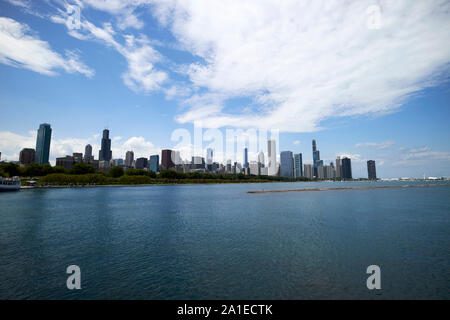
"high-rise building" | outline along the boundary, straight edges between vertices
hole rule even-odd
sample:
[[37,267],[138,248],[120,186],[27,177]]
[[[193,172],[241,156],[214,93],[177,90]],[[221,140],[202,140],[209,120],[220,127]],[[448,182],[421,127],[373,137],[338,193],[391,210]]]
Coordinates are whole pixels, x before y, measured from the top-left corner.
[[150,157],[149,166],[149,170],[155,172],[155,173],[159,171],[159,155],[151,155]]
[[168,149],[164,150],[162,150],[161,161],[161,165],[162,169],[166,169],[164,170],[170,169],[175,167],[174,159],[172,159],[172,157],[173,151]]
[[133,166],[134,158],[134,152],[132,151],[128,151],[126,152],[125,163],[125,167],[130,168],[134,167]]
[[278,170],[276,160],[276,141],[274,140],[268,140],[268,175],[271,176],[275,176],[278,174]]
[[310,164],[305,164],[304,167],[304,177],[309,178],[307,179],[312,179],[313,177],[313,166]]
[[213,150],[212,148],[208,148],[206,151],[206,164],[208,165],[212,165],[213,161]]
[[136,169],[138,169],[142,170],[148,167],[148,159],[143,157],[136,159],[135,166]]
[[48,164],[49,162],[49,158],[51,139],[52,130],[50,124],[45,123],[40,125],[37,136],[36,145],[35,162],[38,164]]
[[375,161],[373,160],[369,160],[368,162],[367,160],[368,177],[369,180],[377,180],[376,171]]
[[260,175],[261,173],[261,163],[256,161],[251,161],[249,164],[249,170],[251,175]]
[[244,149],[244,168],[248,168],[249,167],[248,156],[248,149],[246,146]]
[[93,161],[94,159],[92,152],[92,147],[89,143],[85,148],[84,161],[85,163],[89,163]]
[[336,160],[335,177],[337,178],[341,178],[341,160],[339,156],[336,159]]
[[78,163],[82,163],[83,161],[83,154],[81,153],[73,153],[73,155],[72,155],[76,164]]
[[314,172],[313,173],[315,177],[318,177],[317,167],[324,164],[321,162],[320,157],[320,152],[321,151],[317,150],[316,141],[314,140],[312,140],[313,161],[313,163]]
[[197,156],[192,156],[191,159],[191,169],[201,169],[205,168],[205,161],[203,157]]
[[264,155],[263,151],[259,151],[261,152],[258,155],[258,161],[261,165],[262,168],[265,167],[265,162]]
[[303,177],[303,171],[302,154],[300,153],[298,154],[294,154],[294,174],[295,178],[298,178]]
[[109,130],[105,129],[103,132],[103,136],[101,142],[101,148],[99,151],[99,161],[110,161],[112,158],[111,144],[111,140],[109,137]]
[[351,159],[345,157],[341,159],[341,175],[342,179],[352,179],[352,172],[351,163]]
[[25,148],[21,150],[20,155],[20,159],[19,157],[20,164],[24,165],[28,165],[34,163],[35,161],[35,150],[30,148]]
[[322,165],[318,165],[316,169],[317,169],[317,174],[316,178],[320,179],[321,180],[326,178],[326,167]]
[[231,175],[232,171],[232,162],[231,160],[227,160],[226,169],[226,173],[230,173]]
[[281,170],[280,174],[282,177],[293,178],[294,176],[294,164],[293,153],[290,151],[284,151],[280,153],[280,166],[281,166],[280,170]]
[[327,178],[330,179],[335,179],[336,177],[336,172],[333,162],[330,162],[330,164],[327,168]]
[[67,170],[70,170],[75,163],[73,156],[66,155],[68,156],[64,157],[56,158],[56,166],[61,167],[62,167]]

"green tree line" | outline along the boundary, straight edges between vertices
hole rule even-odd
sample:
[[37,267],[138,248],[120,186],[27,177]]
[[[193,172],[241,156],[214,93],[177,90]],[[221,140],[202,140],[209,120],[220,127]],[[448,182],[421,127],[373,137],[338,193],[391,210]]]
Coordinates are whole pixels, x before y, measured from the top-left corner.
[[193,172],[191,173],[182,173],[171,170],[163,170],[159,174],[149,171],[134,169],[125,170],[121,167],[112,167],[108,173],[104,173],[96,172],[93,166],[85,164],[76,164],[69,171],[61,167],[53,167],[49,165],[43,165],[31,164],[25,167],[21,167],[13,163],[0,163],[0,175],[7,177],[17,176],[36,179],[40,185],[91,185],[122,184],[126,185],[139,184],[149,184],[202,183],[242,183],[246,182],[307,181],[308,179],[304,178],[292,179],[280,177],[263,176],[245,175],[241,173],[236,175],[230,174],[218,174]]

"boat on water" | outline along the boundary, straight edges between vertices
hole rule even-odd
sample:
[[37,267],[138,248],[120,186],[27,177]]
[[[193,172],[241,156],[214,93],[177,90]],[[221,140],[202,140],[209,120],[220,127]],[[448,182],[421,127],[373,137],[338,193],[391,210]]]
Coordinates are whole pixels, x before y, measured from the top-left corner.
[[10,178],[6,178],[0,177],[0,192],[5,191],[16,191],[20,190],[21,184],[21,180],[17,177]]

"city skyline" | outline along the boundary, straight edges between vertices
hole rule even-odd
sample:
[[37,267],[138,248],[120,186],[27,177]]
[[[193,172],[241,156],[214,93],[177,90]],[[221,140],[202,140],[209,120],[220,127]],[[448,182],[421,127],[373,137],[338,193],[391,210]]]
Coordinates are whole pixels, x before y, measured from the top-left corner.
[[[203,15],[200,8],[191,8],[189,3],[167,4],[155,0],[150,6],[123,1],[121,8],[128,8],[126,15],[121,15],[108,4],[101,6],[95,1],[82,2],[80,29],[70,29],[67,23],[66,8],[58,2],[37,3],[1,0],[0,22],[3,41],[0,45],[1,107],[4,116],[0,120],[0,151],[4,160],[19,161],[21,148],[35,148],[37,124],[47,122],[53,126],[50,162],[54,165],[56,158],[82,151],[90,143],[96,156],[101,146],[99,133],[105,127],[111,128],[112,158],[123,158],[126,151],[135,150],[135,158],[161,153],[162,149],[175,147],[170,134],[180,127],[193,132],[193,121],[200,121],[224,132],[229,126],[246,129],[263,125],[280,131],[278,150],[304,154],[303,164],[312,163],[309,144],[313,138],[320,141],[320,156],[325,164],[335,161],[336,156],[350,156],[354,177],[367,176],[367,160],[376,160],[379,178],[399,177],[450,176],[450,130],[448,126],[450,93],[446,66],[450,60],[449,41],[446,31],[450,23],[446,13],[449,5],[434,0],[423,4],[399,2],[397,6],[415,14],[400,18],[389,4],[381,4],[385,22],[378,29],[367,26],[366,8],[373,3],[369,1],[342,4],[332,3],[328,9],[345,18],[342,26],[331,20],[327,22],[335,34],[322,34],[311,25],[290,25],[314,20],[318,11],[297,10],[296,6],[272,16],[273,8],[257,3],[251,4],[263,13],[258,21],[269,27],[261,30],[262,39],[255,38],[252,27],[233,20],[236,15],[230,14],[225,20]],[[177,16],[171,21],[162,22],[173,6],[179,6],[176,10],[192,12],[192,20],[186,21]],[[231,25],[237,26],[236,33],[247,43],[226,42],[225,32]],[[436,35],[412,54],[408,44],[417,45],[416,39],[426,38],[429,29]],[[283,51],[272,50],[270,44],[299,54],[286,59]],[[211,17],[211,34],[200,27],[207,16]],[[228,5],[231,14],[245,9],[238,2]],[[19,45],[28,48],[30,54],[23,58],[16,49]],[[300,45],[305,37],[315,39],[307,50]],[[351,47],[353,43],[372,56],[363,57]],[[401,29],[413,20],[415,28],[405,35]],[[273,21],[285,21],[290,28],[279,30]],[[385,43],[377,52],[367,39]],[[276,38],[268,32],[271,26],[282,36]],[[290,12],[302,12],[298,17],[307,19],[291,19]],[[256,160],[257,154],[249,152],[249,162]],[[187,26],[193,26],[194,34],[186,34]],[[241,48],[246,48],[243,55],[233,55]],[[347,34],[345,30],[359,30],[357,34]],[[308,30],[309,34],[300,34],[296,30]],[[340,48],[333,44],[339,38]],[[398,44],[392,52],[392,43]]]
[[[242,162],[233,162],[230,158],[222,161],[214,159],[215,150],[209,147],[203,148],[199,155],[193,155],[189,158],[183,159],[179,150],[163,149],[157,154],[152,154],[147,157],[139,157],[135,159],[133,150],[127,150],[124,157],[114,157],[111,150],[112,146],[108,129],[103,129],[99,153],[99,159],[95,160],[92,147],[89,143],[84,147],[85,153],[77,152],[56,159],[55,165],[65,167],[68,171],[74,164],[84,163],[93,165],[96,170],[107,171],[113,166],[121,166],[128,168],[144,169],[156,172],[161,170],[175,168],[175,165],[196,164],[198,169],[206,169],[206,172],[211,171],[215,164],[222,166],[225,173],[239,173],[236,166],[240,167],[244,174],[278,176],[289,178],[305,177],[311,179],[316,178],[324,180],[332,178],[353,179],[366,178],[361,176],[354,177],[352,173],[352,167],[350,155],[336,156],[335,162],[331,161],[328,166],[321,158],[316,139],[312,139],[312,163],[303,163],[303,153],[296,154],[291,151],[277,151],[277,145],[275,140],[267,139],[267,151],[268,163],[265,167],[265,154],[263,150],[256,153],[252,160],[248,155],[248,147],[243,147]],[[51,138],[52,130],[50,124],[44,123],[39,126],[36,137],[36,150],[31,148],[21,148],[19,162],[23,165],[28,165],[32,163],[41,164],[51,163],[36,159],[37,148],[46,149],[40,157],[48,160],[51,147]],[[376,160],[367,160],[365,169],[368,180],[377,180],[376,165]],[[275,156],[276,166],[270,166]],[[275,154],[270,157],[270,150],[275,150]],[[404,177],[387,177],[391,178],[406,178]],[[423,177],[430,176],[424,173]],[[1,157],[0,161],[6,161]],[[219,170],[218,166],[213,170]],[[160,153],[162,161],[160,162]]]
[[[312,140],[312,150],[313,164],[303,164],[303,153],[295,154],[291,151],[279,151],[279,163],[277,159],[277,141],[272,139],[267,140],[267,147],[268,165],[265,165],[265,156],[262,149],[257,155],[257,161],[249,161],[247,146],[243,147],[243,156],[242,163],[228,159],[224,161],[214,161],[214,155],[216,151],[212,148],[207,148],[205,156],[192,155],[190,160],[183,159],[179,150],[161,149],[161,164],[159,160],[159,154],[134,159],[134,152],[130,150],[126,152],[125,159],[121,158],[112,159],[111,142],[108,129],[103,129],[98,161],[92,154],[92,146],[89,144],[85,146],[85,153],[78,152],[62,157],[56,158],[56,167],[61,167],[68,171],[78,164],[86,164],[92,166],[92,170],[100,172],[108,172],[114,167],[120,167],[125,170],[134,169],[157,172],[170,169],[183,173],[198,172],[218,174],[222,173],[231,174],[240,174],[260,176],[275,176],[293,179],[300,178],[327,180],[340,179],[353,180],[352,172],[351,159],[345,155],[341,160],[340,156],[336,156],[336,165],[332,162],[326,166],[320,158],[320,153],[315,139]],[[31,164],[46,165],[51,163],[41,160],[48,159],[51,146],[51,124],[44,123],[39,126],[36,141],[36,146],[40,154],[36,159],[36,149],[24,148],[20,151],[20,159],[18,164],[25,167]],[[376,161],[370,159],[367,163],[368,180],[377,180],[376,171]],[[263,139],[261,135],[257,140]],[[233,149],[237,146],[233,145]]]

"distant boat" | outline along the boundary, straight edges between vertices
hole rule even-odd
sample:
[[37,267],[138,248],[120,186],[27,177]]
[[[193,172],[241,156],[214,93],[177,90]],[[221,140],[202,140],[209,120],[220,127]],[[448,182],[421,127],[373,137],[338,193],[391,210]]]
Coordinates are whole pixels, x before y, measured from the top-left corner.
[[0,192],[3,191],[16,191],[20,190],[21,184],[21,180],[17,177],[10,178],[6,178],[0,177]]

